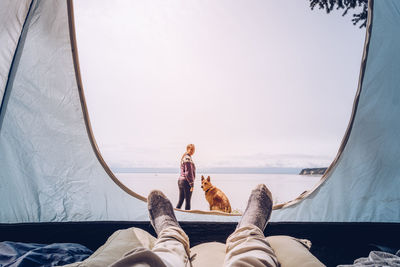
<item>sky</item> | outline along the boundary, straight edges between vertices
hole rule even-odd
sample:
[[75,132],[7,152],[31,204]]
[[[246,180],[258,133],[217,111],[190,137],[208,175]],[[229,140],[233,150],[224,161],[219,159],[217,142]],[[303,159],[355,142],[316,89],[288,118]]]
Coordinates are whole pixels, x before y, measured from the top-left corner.
[[178,167],[180,158],[188,143],[196,144],[196,152],[193,158],[198,168],[223,167],[327,167],[335,157],[348,124],[357,87],[366,30],[352,25],[350,16],[342,17],[341,10],[328,15],[322,10],[310,11],[308,0],[207,0],[203,1],[185,0],[166,1],[162,0],[75,0],[74,5],[79,57],[84,89],[95,139],[104,158],[111,167],[153,168]]

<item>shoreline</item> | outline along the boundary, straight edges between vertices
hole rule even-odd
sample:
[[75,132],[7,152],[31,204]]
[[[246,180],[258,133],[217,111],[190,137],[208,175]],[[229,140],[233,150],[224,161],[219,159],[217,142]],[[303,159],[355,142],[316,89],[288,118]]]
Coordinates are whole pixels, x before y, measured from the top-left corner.
[[[231,206],[233,210],[244,210],[250,193],[259,184],[265,184],[273,194],[273,198],[274,204],[284,203],[297,197],[303,192],[310,189],[320,180],[320,176],[307,176],[295,174],[267,174],[263,173],[259,174],[238,174],[219,174],[207,173],[211,178],[212,184],[224,192],[229,199]],[[153,189],[161,190],[170,199],[172,203],[176,204],[178,200],[178,187],[177,183],[178,177],[178,173],[116,173],[117,178],[126,186],[136,193],[142,196],[147,196]],[[201,184],[200,175],[203,173],[198,173],[195,183],[194,190],[192,196],[192,209],[207,210],[209,209],[208,203],[205,198],[203,189],[201,189]]]
[[[223,174],[298,174],[304,168],[288,167],[254,167],[211,167],[209,168],[201,168],[196,170],[196,173]],[[112,167],[111,170],[115,173],[162,173],[179,174],[179,168],[120,168]]]

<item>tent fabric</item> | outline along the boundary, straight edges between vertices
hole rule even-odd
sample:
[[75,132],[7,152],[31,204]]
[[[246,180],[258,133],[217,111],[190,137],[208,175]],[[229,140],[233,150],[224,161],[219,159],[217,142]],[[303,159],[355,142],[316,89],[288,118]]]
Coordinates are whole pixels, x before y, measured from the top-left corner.
[[1,4],[0,15],[0,85],[0,109],[2,101],[6,84],[11,66],[12,61],[14,56],[23,25],[29,9],[30,1],[22,0],[2,0]]
[[355,115],[346,146],[330,172],[324,177],[325,182],[308,197],[294,205],[273,212],[272,221],[355,222],[400,222],[400,138],[400,74],[400,55],[398,51],[400,44],[400,1],[394,0],[376,0],[369,3],[370,17],[367,32],[371,32],[367,39],[368,43],[364,52],[365,70],[362,69]]
[[[90,129],[90,124],[83,95],[73,29],[72,0],[60,1],[33,0],[32,5],[28,1],[0,1],[0,15],[11,14],[0,18],[0,38],[1,42],[0,53],[0,96],[4,95],[0,112],[0,223],[94,221],[148,221],[147,204],[118,182],[101,157]],[[371,0],[369,4],[369,20],[360,81],[351,122],[340,152],[319,186],[299,200],[285,205],[272,213],[272,221],[327,222],[400,222],[400,193],[399,189],[400,163],[399,125],[400,100],[400,55],[397,50],[400,45],[400,0]],[[236,221],[241,217],[181,212],[177,212],[177,219],[184,221]]]
[[[99,162],[91,145],[85,123],[76,79],[69,32],[67,1],[36,1],[32,4],[12,68],[6,91],[8,95],[4,104],[6,108],[2,109],[0,131],[0,223],[42,222],[85,221],[148,221],[147,207],[146,203],[129,195],[113,182]],[[200,217],[204,220],[218,221],[225,217],[212,215]],[[187,213],[178,216],[183,220],[190,220],[194,215]],[[0,10],[4,10],[7,6],[0,6]]]

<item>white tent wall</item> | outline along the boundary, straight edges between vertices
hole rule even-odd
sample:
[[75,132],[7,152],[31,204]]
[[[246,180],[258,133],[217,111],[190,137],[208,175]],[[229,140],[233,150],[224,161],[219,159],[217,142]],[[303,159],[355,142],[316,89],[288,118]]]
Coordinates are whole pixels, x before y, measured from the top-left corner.
[[2,101],[6,84],[11,66],[23,25],[29,9],[30,1],[22,0],[2,0],[0,4],[0,73],[0,109]]
[[[128,194],[114,182],[98,159],[86,127],[81,97],[79,93],[70,38],[67,1],[34,0],[32,5],[16,52],[5,92],[5,99],[0,117],[0,223],[45,222],[88,221],[133,221],[148,220],[146,203]],[[21,24],[24,20],[23,16],[11,16],[5,25]],[[215,221],[222,220],[225,216],[207,215],[199,219]],[[183,213],[177,216],[182,220],[189,220],[197,214]],[[7,6],[1,6],[1,10],[7,10]],[[13,8],[8,12],[17,12]],[[14,43],[19,37],[14,36]]]
[[364,52],[359,88],[356,98],[354,110],[355,112],[352,125],[348,131],[348,141],[336,163],[326,175],[324,183],[308,197],[297,203],[273,212],[272,221],[337,222],[400,222],[400,54],[400,0],[374,0],[369,3],[370,16],[368,30],[372,32],[367,37],[366,48]]
[[[1,179],[0,192],[1,204],[0,217],[2,222],[31,222],[54,221],[98,220],[115,217],[119,219],[128,217],[123,211],[126,205],[134,206],[138,201],[125,194],[118,195],[120,189],[115,187],[107,177],[97,161],[89,142],[83,119],[73,64],[69,34],[67,6],[65,1],[34,1],[31,8],[17,52],[6,91],[6,98],[2,112],[3,117],[0,135],[0,145]],[[122,204],[114,208],[107,200],[113,197],[117,198]],[[106,192],[101,188],[109,188]]]

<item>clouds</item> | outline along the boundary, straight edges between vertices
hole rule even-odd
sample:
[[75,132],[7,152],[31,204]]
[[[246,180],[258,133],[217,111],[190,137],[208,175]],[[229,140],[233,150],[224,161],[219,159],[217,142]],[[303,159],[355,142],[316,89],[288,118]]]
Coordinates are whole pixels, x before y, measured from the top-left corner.
[[[326,162],[325,157],[333,159],[347,125],[356,88],[364,33],[338,14],[326,14],[310,11],[307,1],[254,1],[247,3],[240,1],[118,1],[77,1],[75,5],[78,44],[83,81],[94,133],[106,160],[117,164],[124,163],[144,167],[174,165],[188,142],[197,144],[196,158],[205,165],[245,165],[253,162],[245,155],[264,155],[258,164],[285,166]],[[312,157],[300,156],[296,160],[294,155],[309,155]]]

